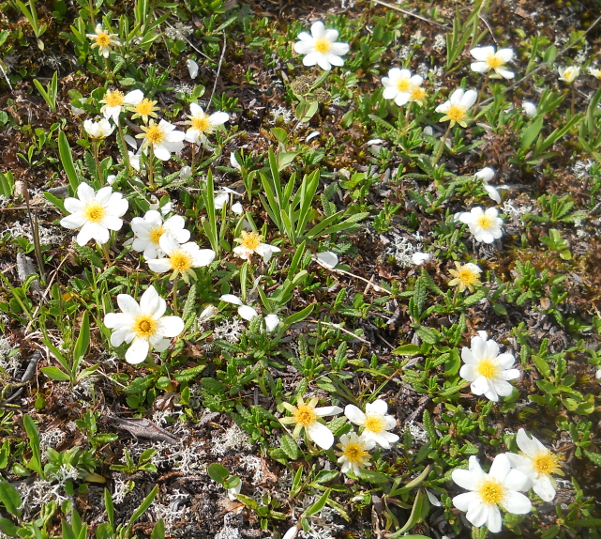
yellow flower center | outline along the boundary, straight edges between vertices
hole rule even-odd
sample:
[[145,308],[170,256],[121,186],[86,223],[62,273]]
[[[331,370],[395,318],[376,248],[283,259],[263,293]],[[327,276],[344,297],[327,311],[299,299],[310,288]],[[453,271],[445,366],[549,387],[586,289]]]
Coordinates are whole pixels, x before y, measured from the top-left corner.
[[111,42],[111,39],[109,34],[102,32],[104,33],[97,34],[95,40],[98,45],[98,46],[103,48],[109,46]]
[[418,86],[414,86],[411,90],[410,96],[410,100],[415,101],[422,101],[426,96],[426,92],[423,88]]
[[103,101],[105,102],[108,107],[122,106],[124,102],[124,95],[121,91],[117,90],[108,90],[106,93]]
[[477,221],[477,225],[486,230],[490,229],[492,227],[494,219],[493,217],[485,213],[484,213],[478,217],[476,223]]
[[316,422],[317,418],[313,408],[306,405],[300,405],[297,409],[293,414],[296,423],[303,427],[307,427],[311,425]]
[[134,320],[132,329],[136,336],[143,339],[147,339],[153,336],[156,332],[158,328],[157,322],[151,316],[144,314],[139,314]]
[[398,80],[396,85],[399,92],[408,92],[410,89],[411,84],[409,79],[407,78],[402,78]]
[[364,450],[362,444],[355,442],[351,442],[346,445],[343,450],[343,454],[350,463],[357,464],[362,464],[368,453],[368,452]]
[[210,129],[210,122],[208,116],[204,115],[205,116],[196,116],[192,118],[191,123],[192,127],[202,133],[207,133]]
[[94,200],[87,203],[83,211],[84,217],[88,222],[97,223],[101,222],[104,218],[106,213],[104,206],[96,200]]
[[158,244],[160,239],[164,232],[164,231],[163,227],[159,225],[160,226],[151,227],[149,231],[150,239],[152,243]]
[[155,145],[161,143],[165,139],[165,135],[162,129],[157,125],[151,125],[146,131],[146,138],[151,144]]
[[148,99],[149,98],[144,98],[135,108],[137,113],[143,116],[147,116],[152,114],[155,109],[154,106],[154,102]]
[[548,475],[555,472],[559,464],[559,460],[557,456],[547,451],[537,453],[533,459],[533,467],[539,474]]
[[458,271],[458,278],[461,283],[467,286],[474,284],[478,279],[478,274],[469,269],[464,267]]
[[503,65],[504,63],[496,54],[492,54],[494,55],[489,56],[486,61],[487,65],[492,69],[495,69]]
[[250,232],[242,231],[241,246],[246,249],[254,251],[258,248],[261,242],[261,236],[256,232]]
[[573,72],[571,69],[567,69],[564,73],[564,79],[570,80],[572,78]]
[[365,429],[370,432],[379,433],[384,432],[386,425],[382,415],[380,414],[376,414],[372,415],[367,415],[365,422]]
[[496,378],[498,371],[498,367],[495,361],[491,359],[487,358],[483,358],[478,364],[477,369],[478,374],[488,379],[492,379]]
[[497,505],[504,499],[506,492],[505,487],[497,480],[488,478],[482,481],[478,486],[478,492],[482,501],[486,504],[493,505]]
[[325,38],[324,37],[320,37],[315,40],[315,51],[322,54],[325,54],[329,52],[331,47],[331,43]]
[[459,123],[463,121],[466,115],[466,109],[458,105],[454,104],[449,107],[447,114],[450,120],[454,121]]
[[192,259],[189,254],[184,251],[180,249],[170,255],[170,259],[171,263],[173,269],[178,271],[182,273],[186,272],[192,268]]

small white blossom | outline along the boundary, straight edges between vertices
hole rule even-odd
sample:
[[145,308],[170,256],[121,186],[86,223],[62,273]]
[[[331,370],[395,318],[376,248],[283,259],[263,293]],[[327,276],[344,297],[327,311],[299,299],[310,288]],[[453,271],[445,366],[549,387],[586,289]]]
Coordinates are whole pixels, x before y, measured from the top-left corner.
[[510,396],[514,387],[507,381],[519,378],[521,372],[515,368],[511,368],[516,363],[513,355],[509,353],[500,354],[499,345],[493,340],[488,340],[486,332],[480,330],[477,336],[472,337],[471,348],[463,347],[461,357],[464,363],[459,372],[460,376],[471,383],[471,391],[476,395],[483,395],[492,401],[497,402],[500,396]]
[[311,35],[306,32],[301,32],[298,37],[300,41],[296,42],[294,46],[295,52],[304,56],[303,61],[304,66],[313,66],[317,64],[323,69],[327,71],[331,70],[331,66],[341,66],[345,63],[342,57],[349,51],[349,44],[341,42],[335,42],[339,34],[337,30],[333,29],[325,29],[323,22],[317,21],[311,27]]
[[132,219],[131,226],[134,236],[132,247],[136,252],[143,252],[144,256],[147,260],[154,259],[164,256],[165,252],[160,247],[160,239],[165,234],[169,234],[180,244],[186,243],[190,237],[190,233],[185,227],[185,222],[183,217],[175,215],[163,222],[161,212],[154,210],[149,210],[144,216],[144,218],[136,217]]
[[251,232],[241,231],[241,238],[236,238],[235,241],[241,244],[233,249],[234,254],[243,259],[247,260],[255,253],[263,257],[264,262],[268,262],[273,254],[281,252],[281,249],[272,245],[266,244],[261,242],[262,238],[261,235],[256,232]]
[[537,109],[536,105],[532,102],[528,101],[523,101],[522,104],[522,109],[525,115],[529,117],[534,117],[537,113]]
[[376,443],[373,439],[366,438],[364,434],[360,436],[354,433],[340,435],[340,442],[339,446],[342,452],[336,454],[339,456],[337,461],[341,466],[341,472],[346,474],[350,471],[357,476],[361,476],[361,470],[369,466],[369,451],[375,447]]
[[183,148],[183,141],[186,133],[176,130],[176,126],[162,119],[158,125],[152,119],[147,126],[141,126],[143,132],[135,137],[144,139],[140,150],[150,147],[153,151],[155,156],[162,161],[168,161],[173,153],[180,152]]
[[68,197],[64,203],[65,209],[71,213],[61,220],[61,225],[69,229],[81,229],[75,241],[81,246],[87,244],[90,239],[94,239],[100,244],[108,243],[110,236],[109,230],[120,230],[123,224],[121,217],[125,214],[128,208],[128,202],[121,193],[113,193],[111,186],[103,187],[97,193],[87,183],[81,183],[78,187],[78,198]]
[[207,145],[207,135],[213,132],[215,128],[223,124],[229,120],[229,115],[224,112],[216,112],[210,115],[206,114],[200,106],[196,103],[190,103],[190,114],[189,119],[186,123],[191,126],[186,132],[185,136],[185,140],[192,143],[203,145]]
[[385,401],[379,399],[371,403],[366,404],[366,410],[364,414],[358,407],[351,405],[347,405],[344,412],[350,422],[364,428],[362,435],[368,440],[372,440],[385,449],[389,449],[391,443],[398,441],[399,437],[392,433],[386,432],[396,427],[396,419],[392,416],[387,414],[388,405]]
[[120,90],[107,90],[101,103],[104,103],[101,111],[107,119],[111,117],[116,124],[119,122],[119,117],[123,107],[127,105],[132,106],[138,105],[144,98],[142,90],[136,89],[124,95]]
[[485,47],[478,47],[471,50],[470,54],[478,61],[471,64],[471,70],[480,73],[488,73],[491,69],[495,72],[491,77],[498,78],[502,77],[506,79],[514,79],[515,73],[506,69],[503,65],[512,60],[514,54],[512,49],[505,48],[495,52],[495,47],[491,46]]
[[599,79],[601,79],[601,69],[590,66],[588,69],[590,74],[596,78]]
[[91,138],[98,140],[103,139],[111,135],[114,129],[114,125],[109,122],[105,117],[97,122],[89,119],[85,120],[83,125],[85,130]]
[[184,329],[184,322],[179,316],[164,316],[166,309],[166,302],[158,294],[152,284],[140,298],[140,305],[135,301],[133,297],[126,294],[117,295],[117,302],[123,313],[108,313],[104,319],[104,324],[109,328],[114,330],[110,338],[112,346],[120,346],[123,342],[132,343],[125,356],[126,361],[133,364],[138,364],[145,360],[151,347],[160,352],[166,350],[170,342],[168,338],[177,337]]
[[411,92],[414,87],[420,87],[423,81],[422,77],[418,75],[411,75],[411,71],[407,69],[391,68],[388,75],[381,80],[384,87],[383,99],[393,99],[398,106],[402,106],[410,100]]
[[559,79],[560,81],[564,81],[568,84],[570,84],[576,80],[580,73],[580,68],[576,66],[569,66],[567,67],[558,67]]
[[490,532],[497,533],[501,531],[502,525],[502,517],[499,506],[511,514],[526,514],[530,512],[532,505],[529,499],[518,491],[523,490],[527,481],[526,476],[521,472],[511,468],[511,464],[505,454],[500,454],[495,457],[488,474],[482,470],[475,455],[469,458],[469,469],[455,469],[452,473],[452,480],[463,488],[471,491],[452,498],[453,503],[456,508],[467,513],[466,518],[472,525],[479,527],[486,525]]
[[187,283],[188,277],[195,278],[194,268],[204,267],[210,265],[217,254],[211,249],[200,249],[199,245],[193,242],[189,242],[181,244],[170,234],[162,234],[159,240],[159,248],[168,256],[165,258],[161,258],[146,260],[151,270],[159,273],[172,271],[172,279],[179,273],[183,278]]
[[121,42],[117,39],[117,34],[110,34],[102,28],[102,26],[99,22],[96,26],[94,34],[87,34],[85,35],[93,41],[92,48],[98,47],[100,54],[105,58],[109,58],[111,46],[119,46]]
[[449,120],[451,127],[457,123],[464,128],[468,126],[466,122],[469,109],[474,105],[477,99],[477,92],[473,90],[464,91],[463,89],[459,88],[452,93],[448,101],[438,106],[435,111],[445,115],[439,121],[445,121]]
[[469,212],[463,212],[458,215],[458,220],[468,225],[471,232],[477,241],[481,241],[485,243],[491,243],[496,239],[502,238],[502,228],[503,220],[498,217],[498,211],[494,208],[489,208],[484,212],[481,207],[475,207]]

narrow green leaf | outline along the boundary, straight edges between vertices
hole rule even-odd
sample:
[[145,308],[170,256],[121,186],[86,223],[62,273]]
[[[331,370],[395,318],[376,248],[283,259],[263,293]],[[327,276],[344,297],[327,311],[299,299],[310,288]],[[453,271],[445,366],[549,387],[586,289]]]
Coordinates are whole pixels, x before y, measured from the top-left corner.
[[18,509],[22,501],[18,491],[7,482],[0,482],[0,501],[4,506],[9,513],[13,515],[17,516],[21,513]]
[[72,154],[67,138],[63,131],[60,131],[58,135],[59,156],[68,178],[73,194],[77,194],[77,189],[80,182],[74,166]]
[[139,519],[152,503],[154,500],[158,492],[158,485],[156,485],[138,508],[134,512],[129,520],[129,524],[132,525],[135,521]]
[[331,489],[327,489],[321,497],[303,513],[303,517],[309,517],[316,514],[323,509],[327,502],[331,492]]
[[42,367],[41,370],[45,375],[54,380],[61,381],[68,381],[71,379],[69,374],[67,374],[57,367],[52,366],[50,367]]

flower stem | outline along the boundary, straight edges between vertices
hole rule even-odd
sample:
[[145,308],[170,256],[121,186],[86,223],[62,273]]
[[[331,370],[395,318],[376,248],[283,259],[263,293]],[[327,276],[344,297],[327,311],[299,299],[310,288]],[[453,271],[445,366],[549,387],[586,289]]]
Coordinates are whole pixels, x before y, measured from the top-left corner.
[[102,172],[100,167],[99,154],[99,141],[95,139],[92,140],[95,161],[96,165],[96,170],[100,187],[104,187],[104,180]]
[[487,85],[489,79],[489,75],[487,74],[485,78],[482,86],[479,91],[476,103],[475,103],[472,115],[474,119],[476,118],[479,106],[480,103],[485,89]]
[[173,281],[173,315],[176,316],[178,315],[178,275],[176,275]]
[[437,153],[431,166],[435,166],[438,162],[442,155],[443,150],[446,144],[447,139],[451,128],[451,121],[442,139]]
[[104,255],[106,261],[108,266],[112,266],[112,261],[111,259],[109,246],[108,242],[103,244],[98,244],[100,245]]
[[196,147],[196,146],[195,142],[194,144],[193,142],[191,149],[191,170],[192,178],[194,178],[195,168]]
[[575,116],[574,115],[575,109],[575,88],[574,83],[572,83],[571,88],[571,117]]
[[88,8],[90,13],[90,17],[92,24],[92,25],[94,28],[96,27],[95,14],[93,2],[93,0],[88,0]]
[[148,165],[148,174],[149,182],[151,190],[156,190],[156,185],[154,181],[154,155],[153,146],[149,144]]
[[129,177],[133,176],[133,171],[130,162],[127,148],[127,144],[125,140],[123,131],[120,122],[117,122],[118,131],[121,142],[123,149],[123,159],[126,164]]

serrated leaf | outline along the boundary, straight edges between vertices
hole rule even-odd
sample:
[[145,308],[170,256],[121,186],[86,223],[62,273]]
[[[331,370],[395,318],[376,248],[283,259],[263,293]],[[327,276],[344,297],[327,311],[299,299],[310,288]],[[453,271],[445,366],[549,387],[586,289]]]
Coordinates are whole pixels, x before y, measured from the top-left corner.
[[302,456],[302,452],[299,447],[296,443],[293,438],[286,434],[281,438],[280,446],[286,455],[290,460],[297,460]]

